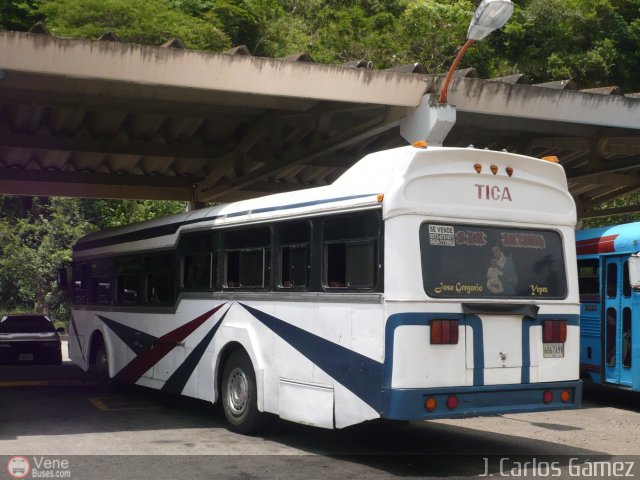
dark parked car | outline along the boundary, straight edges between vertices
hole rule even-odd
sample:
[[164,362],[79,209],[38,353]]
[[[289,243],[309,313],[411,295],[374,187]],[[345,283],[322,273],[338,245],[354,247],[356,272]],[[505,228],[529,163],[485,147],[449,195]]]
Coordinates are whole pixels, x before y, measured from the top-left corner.
[[65,333],[63,328],[56,329],[48,316],[40,314],[16,314],[3,316],[0,320],[0,364],[40,364],[49,363],[62,364],[61,343],[59,333]]

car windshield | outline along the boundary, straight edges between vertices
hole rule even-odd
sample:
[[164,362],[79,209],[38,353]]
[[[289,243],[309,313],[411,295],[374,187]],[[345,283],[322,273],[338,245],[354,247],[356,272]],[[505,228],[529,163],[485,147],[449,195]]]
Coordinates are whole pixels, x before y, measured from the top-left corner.
[[18,316],[7,316],[4,320],[0,322],[0,333],[43,333],[54,332],[56,331],[54,326],[44,315],[22,315]]

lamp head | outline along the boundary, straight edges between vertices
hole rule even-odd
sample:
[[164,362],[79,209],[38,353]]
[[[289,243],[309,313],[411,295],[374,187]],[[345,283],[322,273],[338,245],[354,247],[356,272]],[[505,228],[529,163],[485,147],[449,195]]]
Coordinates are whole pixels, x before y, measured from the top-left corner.
[[504,26],[511,16],[513,11],[514,5],[510,0],[483,0],[477,8],[469,26],[467,35],[467,39],[477,41],[483,39],[492,32]]

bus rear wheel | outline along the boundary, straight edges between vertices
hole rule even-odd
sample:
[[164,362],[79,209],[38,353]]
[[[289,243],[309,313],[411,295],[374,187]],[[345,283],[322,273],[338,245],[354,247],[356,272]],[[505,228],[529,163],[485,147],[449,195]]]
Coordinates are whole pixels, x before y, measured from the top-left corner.
[[93,361],[90,365],[90,373],[95,377],[99,379],[109,379],[109,372],[108,357],[106,348],[104,342],[100,341],[96,346],[95,355]]
[[242,350],[234,350],[224,365],[222,389],[221,393],[223,410],[230,429],[235,432],[245,434],[253,434],[258,432],[266,426],[267,419],[264,413],[259,412],[257,405],[257,392],[255,375],[252,363],[246,352]]

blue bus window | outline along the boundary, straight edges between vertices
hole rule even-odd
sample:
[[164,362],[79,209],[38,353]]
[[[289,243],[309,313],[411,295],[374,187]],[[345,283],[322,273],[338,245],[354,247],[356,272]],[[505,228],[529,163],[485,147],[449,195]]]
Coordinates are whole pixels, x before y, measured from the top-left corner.
[[[582,259],[578,261],[578,270],[579,290],[581,297],[594,296],[600,296],[600,259]],[[596,301],[597,299],[592,300]]]
[[617,288],[617,265],[613,263],[607,265],[607,285],[606,289],[608,298],[615,298],[617,295],[618,286]]
[[608,308],[606,314],[606,353],[607,365],[611,367],[615,366],[616,346],[616,329],[617,317],[615,308]]
[[622,363],[623,367],[630,368],[632,364],[632,315],[631,308],[627,307],[623,310],[622,346]]

